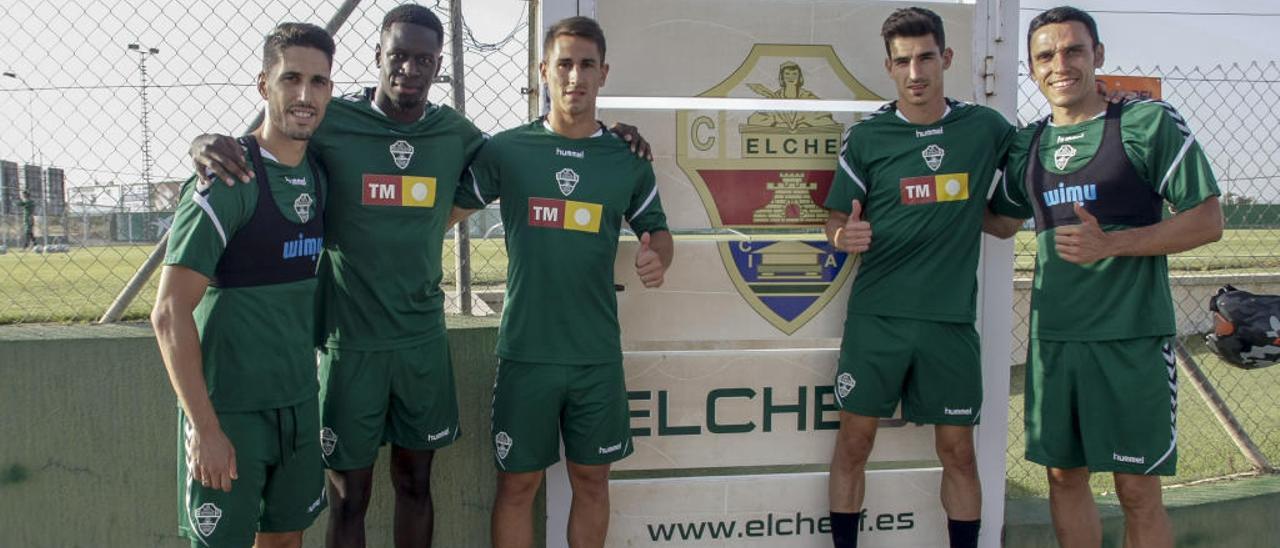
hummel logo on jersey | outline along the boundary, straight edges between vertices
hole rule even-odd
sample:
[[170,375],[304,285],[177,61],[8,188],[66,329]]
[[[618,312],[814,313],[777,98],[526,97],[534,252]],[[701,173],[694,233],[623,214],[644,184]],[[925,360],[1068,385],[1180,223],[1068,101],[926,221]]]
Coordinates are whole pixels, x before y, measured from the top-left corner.
[[943,410],[945,415],[952,416],[971,416],[973,413],[973,408],[968,408],[956,409],[948,408],[944,406]]
[[945,150],[936,144],[931,144],[922,151],[922,155],[928,167],[933,171],[937,171],[940,167],[945,155]]
[[1084,137],[1086,133],[1082,132],[1077,134],[1071,135],[1057,136],[1057,144],[1061,144],[1066,143],[1080,139]]
[[313,261],[317,259],[323,246],[323,237],[305,238],[300,232],[296,239],[289,240],[283,243],[282,254],[282,258],[287,260],[302,257],[310,257]]
[[850,373],[844,372],[839,375],[836,380],[837,384],[837,393],[841,399],[846,398],[856,385],[856,381]]
[[305,177],[296,177],[298,178],[284,176],[283,179],[285,183],[294,186],[307,186],[307,181]]
[[1053,206],[1065,203],[1087,202],[1097,200],[1097,189],[1096,184],[1090,184],[1066,186],[1065,183],[1060,182],[1057,189],[1048,190],[1042,193],[1043,198],[1046,206]]
[[437,441],[449,435],[452,429],[448,427],[443,430],[434,434],[427,434],[427,441],[430,442]]
[[301,222],[307,223],[311,216],[311,206],[314,202],[314,200],[309,193],[301,193],[295,200],[293,204],[294,210]]
[[615,444],[605,447],[598,447],[598,454],[603,455],[609,454],[621,450],[623,445],[621,441]]
[[555,151],[558,156],[569,157],[580,159],[585,159],[585,151],[581,151],[567,150],[556,147]]
[[1058,170],[1065,170],[1068,163],[1077,153],[1077,149],[1068,144],[1064,144],[1055,151],[1054,158],[1055,165]]
[[213,533],[224,512],[213,503],[207,502],[195,509],[194,514],[198,531],[200,535],[206,537]]
[[1145,456],[1130,456],[1122,455],[1113,452],[1113,460],[1119,462],[1135,464],[1145,464]]
[[391,154],[395,165],[401,169],[405,169],[409,164],[412,158],[415,148],[406,141],[402,140],[398,140],[392,144],[389,148]]
[[917,138],[920,138],[932,136],[943,135],[944,133],[944,127],[938,127],[925,130],[916,130],[915,134]]
[[332,429],[328,427],[324,427],[321,431],[320,436],[323,454],[326,456],[330,456],[335,449],[338,437]]
[[504,430],[495,435],[495,445],[496,453],[499,459],[505,459],[508,455],[513,443],[512,439]]
[[569,168],[565,168],[556,173],[555,177],[557,181],[559,189],[565,197],[569,196],[574,190],[580,179],[577,173],[573,170]]

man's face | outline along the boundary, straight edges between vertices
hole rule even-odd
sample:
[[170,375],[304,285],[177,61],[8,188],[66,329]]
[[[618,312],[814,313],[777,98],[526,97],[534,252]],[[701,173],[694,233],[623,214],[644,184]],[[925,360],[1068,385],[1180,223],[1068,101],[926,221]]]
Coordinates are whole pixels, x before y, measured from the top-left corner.
[[584,37],[569,35],[561,35],[556,37],[540,68],[542,78],[547,83],[553,110],[574,115],[588,114],[594,111],[599,89],[604,87],[609,67],[603,61],[598,47],[594,41]]
[[1055,107],[1068,108],[1079,106],[1086,100],[1097,94],[1095,75],[1096,69],[1101,67],[1104,60],[1102,44],[1094,44],[1085,24],[1073,21],[1063,23],[1055,23],[1042,26],[1033,33],[1030,42],[1030,54],[1032,75],[1044,97]]
[[425,104],[429,88],[440,68],[442,47],[437,32],[424,26],[410,23],[393,23],[387,31],[381,34],[380,42],[375,52],[380,81],[379,90],[401,109],[411,109]]
[[939,100],[944,96],[943,85],[943,73],[950,66],[953,54],[950,47],[940,51],[936,39],[931,35],[914,37],[897,36],[890,41],[889,56],[885,61],[886,69],[896,85],[899,101],[914,105],[924,105]]
[[331,63],[325,53],[312,47],[292,46],[284,49],[275,64],[259,76],[258,88],[263,98],[267,100],[269,121],[291,139],[308,140],[322,120],[332,93],[332,82],[330,78]]

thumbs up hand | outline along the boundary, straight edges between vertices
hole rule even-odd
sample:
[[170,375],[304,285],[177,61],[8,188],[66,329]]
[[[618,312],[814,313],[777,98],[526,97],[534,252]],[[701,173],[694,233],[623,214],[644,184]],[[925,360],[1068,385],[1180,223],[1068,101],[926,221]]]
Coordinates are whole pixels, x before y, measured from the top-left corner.
[[872,232],[870,223],[862,220],[862,209],[861,202],[854,199],[851,203],[851,211],[843,226],[838,228],[834,237],[834,246],[847,253],[860,253],[868,250],[871,242]]
[[1057,227],[1054,233],[1055,248],[1059,256],[1068,261],[1077,264],[1088,264],[1113,255],[1110,249],[1110,238],[1101,228],[1097,219],[1085,209],[1082,203],[1077,202],[1073,205],[1075,214],[1081,220],[1080,224]]
[[649,232],[641,234],[640,247],[635,258],[635,266],[637,274],[646,288],[658,287],[662,285],[666,267],[662,263],[659,254],[651,248],[651,236]]

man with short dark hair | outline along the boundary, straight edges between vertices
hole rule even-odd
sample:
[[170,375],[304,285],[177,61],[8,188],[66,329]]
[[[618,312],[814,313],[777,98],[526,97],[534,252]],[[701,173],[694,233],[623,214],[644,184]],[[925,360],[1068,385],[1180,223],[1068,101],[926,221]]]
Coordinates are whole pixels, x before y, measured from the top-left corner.
[[625,141],[605,131],[595,118],[596,98],[609,73],[604,33],[595,20],[575,16],[553,24],[546,34],[540,72],[549,92],[551,107],[549,116],[492,137],[473,165],[475,187],[459,189],[454,218],[461,218],[499,197],[509,258],[507,293],[497,351],[500,358],[492,405],[492,433],[499,479],[492,520],[493,547],[526,548],[533,546],[533,503],[546,468],[557,462],[562,438],[573,496],[567,534],[570,547],[598,547],[604,544],[609,520],[608,478],[610,465],[633,452],[613,274],[621,224],[624,218],[641,243],[634,265],[645,287],[660,286],[674,249],[650,164],[631,154]]
[[997,111],[953,100],[944,95],[943,76],[954,54],[946,45],[942,19],[930,10],[913,7],[897,10],[886,19],[881,30],[887,54],[884,67],[897,87],[898,99],[850,128],[845,136],[836,176],[826,203],[830,213],[825,232],[834,248],[862,255],[850,297],[835,382],[840,424],[830,471],[829,491],[833,540],[837,548],[856,547],[862,512],[866,467],[880,419],[891,417],[901,401],[905,420],[934,425],[936,452],[942,465],[941,501],[947,516],[951,547],[976,548],[980,528],[981,496],[973,438],[982,403],[981,364],[975,305],[980,238],[988,211],[987,193],[1003,162],[1015,130]]
[[[1162,503],[1160,477],[1175,474],[1177,387],[1172,336],[1176,334],[1166,257],[1220,239],[1223,225],[1216,182],[1209,162],[1181,116],[1167,102],[1144,100],[1109,105],[1095,91],[1095,71],[1104,64],[1104,48],[1092,16],[1076,8],[1058,7],[1034,17],[1027,34],[1031,73],[1053,114],[1019,132],[1010,154],[1008,177],[1001,193],[1010,197],[997,206],[1010,233],[1027,217],[1035,216],[1037,236],[1036,278],[1033,284],[1025,387],[1026,457],[1047,467],[1052,517],[1060,545],[1069,548],[1101,545],[1101,524],[1089,484],[1090,472],[1112,472],[1126,522],[1126,547],[1173,547],[1172,529]],[[1177,213],[1164,219],[1162,204],[1167,200]]]
[[325,506],[313,340],[315,267],[323,241],[323,210],[326,194],[323,175],[307,151],[307,143],[325,115],[332,91],[331,70],[335,45],[327,32],[313,25],[286,22],[267,35],[257,89],[267,104],[264,124],[238,141],[256,174],[256,184],[231,187],[193,178],[187,182],[174,219],[152,320],[161,352],[180,405],[179,505],[180,531],[196,547],[301,547],[303,532]]

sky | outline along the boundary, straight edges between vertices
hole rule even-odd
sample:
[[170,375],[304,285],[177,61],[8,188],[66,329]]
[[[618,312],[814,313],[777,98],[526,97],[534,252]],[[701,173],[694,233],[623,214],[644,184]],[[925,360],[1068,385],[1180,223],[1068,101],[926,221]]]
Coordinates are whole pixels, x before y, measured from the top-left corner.
[[[0,158],[66,167],[69,186],[99,186],[74,198],[111,206],[121,195],[111,184],[140,182],[143,162],[139,57],[124,46],[131,41],[162,50],[148,60],[148,122],[153,165],[149,171],[152,181],[184,178],[190,170],[185,159],[186,142],[203,131],[239,133],[259,102],[253,86],[261,38],[276,21],[300,20],[322,24],[341,2],[334,0],[311,1],[258,0],[209,3],[174,0],[72,0],[58,4],[30,0],[6,0],[0,10],[0,68],[20,75],[22,80],[0,77]],[[1080,1],[1073,5],[1095,12],[1107,51],[1107,67],[1163,67],[1276,61],[1280,54],[1262,45],[1280,19],[1280,4],[1273,0],[1168,0]],[[484,129],[495,130],[521,121],[526,109],[517,88],[524,86],[523,21],[527,4],[524,0],[463,0],[463,14],[477,42],[498,42],[516,30],[518,39],[487,58],[473,53],[467,59],[468,114]],[[338,37],[339,52],[333,75],[340,88],[348,91],[374,82],[372,42],[380,16],[398,0],[364,0]],[[1023,0],[1019,43],[1024,42],[1026,24],[1039,10],[1058,4],[1041,0]],[[436,85],[432,99],[447,102],[448,85]],[[447,7],[447,0],[423,0],[424,5]],[[1243,15],[1210,15],[1204,12],[1231,13]]]

